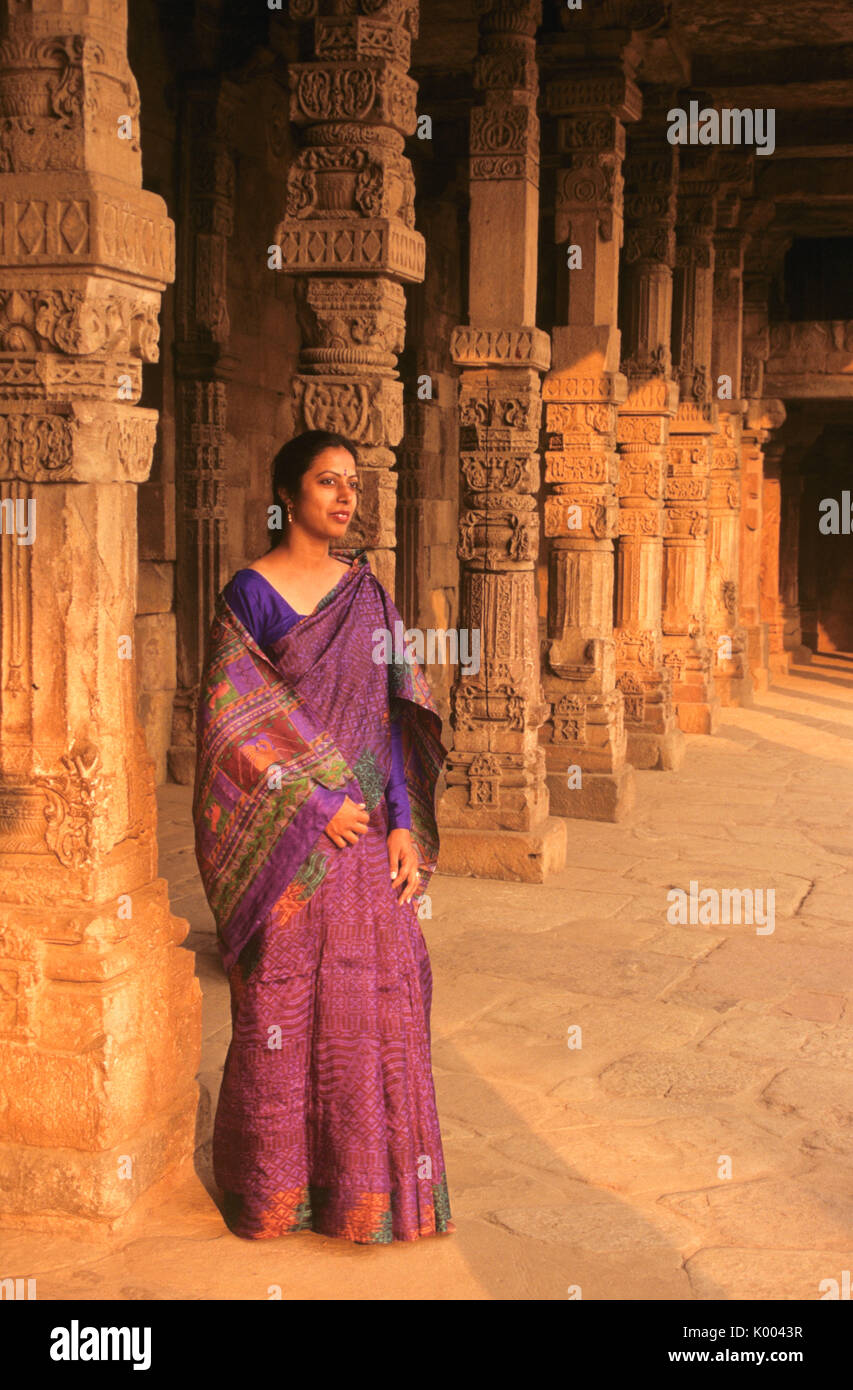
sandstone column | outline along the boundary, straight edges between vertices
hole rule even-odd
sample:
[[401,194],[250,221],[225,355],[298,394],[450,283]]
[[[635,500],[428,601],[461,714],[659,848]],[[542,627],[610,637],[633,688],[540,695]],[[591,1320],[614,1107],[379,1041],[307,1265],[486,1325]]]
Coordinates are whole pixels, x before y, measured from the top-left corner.
[[176,586],[178,684],[168,769],[177,782],[191,783],[195,764],[195,716],[207,634],[210,628],[216,598],[229,576],[225,455],[229,322],[227,303],[227,249],[233,226],[234,166],[227,136],[235,116],[234,90],[211,79],[190,82],[183,95],[182,118],[179,125],[180,199],[175,359],[177,379],[176,406],[177,541]]
[[[783,648],[798,663],[810,661],[812,652],[803,639],[804,624],[801,608],[801,570],[811,570],[811,563],[801,564],[801,538],[805,540],[807,549],[813,539],[808,530],[803,531],[801,514],[806,504],[806,479],[810,454],[824,427],[824,421],[810,412],[793,410],[787,417],[780,435],[785,445],[781,468],[781,507],[779,541],[779,593],[783,628],[782,639]],[[817,519],[819,512],[815,504],[812,514]],[[810,597],[807,583],[803,598]],[[819,535],[815,519],[814,536]]]
[[783,632],[783,648],[799,663],[810,660],[811,652],[803,643],[799,596],[799,560],[800,512],[804,480],[796,461],[790,459],[789,452],[783,461],[781,486],[780,559],[780,595],[782,606]]
[[825,475],[815,460],[814,453],[810,453],[809,458],[804,462],[803,489],[799,507],[798,570],[798,599],[803,648],[798,655],[800,660],[809,660],[818,650],[819,586],[818,582],[821,548],[819,543],[823,538],[818,531],[819,503],[827,491]]
[[39,1228],[91,1230],[114,1226],[142,1193],[193,1153],[200,1042],[200,994],[191,953],[178,949],[188,924],[171,915],[164,880],[157,877],[153,770],[136,717],[133,639],[137,564],[136,491],[150,469],[157,415],[139,407],[143,363],[158,356],[160,294],[174,274],[174,233],[162,199],[141,190],[138,89],[126,59],[126,6],[119,0],[19,0],[7,8],[0,44],[0,324],[0,492],[33,512],[35,535],[0,537],[0,981],[0,1221]]
[[676,263],[673,316],[673,349],[680,388],[680,402],[670,430],[665,500],[663,658],[671,670],[679,725],[685,732],[714,733],[718,720],[719,704],[713,684],[705,618],[706,556],[712,440],[719,420],[710,381],[714,262],[713,236],[715,223],[718,156],[686,147],[682,154],[678,200]]
[[414,228],[414,185],[410,163],[404,154],[404,138],[416,130],[416,85],[407,74],[418,18],[418,0],[363,0],[343,6],[338,0],[291,0],[291,16],[314,21],[314,59],[290,66],[292,122],[305,128],[304,146],[288,174],[286,215],[276,233],[285,272],[298,275],[304,347],[293,386],[296,430],[324,428],[342,432],[358,444],[362,500],[347,542],[367,546],[377,578],[393,593],[395,580],[395,448],[403,436],[403,388],[395,366],[404,345],[405,297],[402,282],[424,279],[425,241]]
[[[625,122],[638,119],[642,107],[639,89],[618,63],[577,63],[569,35],[565,37],[567,61],[546,88],[546,108],[557,124],[557,144],[562,163],[557,175],[555,237],[566,271],[567,292],[556,308],[552,368],[544,383],[546,450],[545,536],[550,537],[546,693],[551,714],[545,732],[552,808],[564,815],[618,821],[634,802],[634,773],[626,761],[623,694],[616,686],[616,650],[613,631],[614,550],[618,516],[617,408],[627,397],[627,381],[620,371],[620,337],[616,326],[619,258],[623,229],[622,163],[625,151]],[[575,767],[582,771],[580,786],[567,773]]]
[[747,402],[741,440],[741,617],[747,640],[747,661],[754,691],[766,691],[769,680],[769,638],[767,625],[762,613],[761,576],[766,565],[767,545],[763,543],[764,481],[764,451],[774,431],[784,423],[786,411],[782,401],[763,397],[765,365],[769,355],[768,297],[773,251],[755,240],[749,251],[754,264],[745,266],[743,280],[743,342],[741,395]]
[[768,685],[768,664],[767,631],[761,620],[760,600],[761,548],[764,461],[762,447],[769,437],[769,431],[751,423],[748,416],[741,438],[741,556],[740,613],[747,640],[746,657],[753,689],[760,692],[765,691]]
[[768,643],[768,664],[770,672],[785,672],[790,664],[783,640],[784,628],[783,607],[780,592],[780,551],[782,458],[785,452],[785,445],[772,439],[764,446],[764,472],[762,488],[762,526],[760,548],[760,620],[767,625]]
[[718,432],[712,436],[708,515],[706,607],[707,641],[717,695],[723,705],[751,703],[752,691],[746,654],[747,636],[739,621],[741,466],[741,433],[745,403],[741,397],[743,302],[743,258],[748,235],[736,226],[740,199],[725,198],[716,230],[713,299],[713,385],[718,403]]
[[663,493],[669,426],[677,408],[678,390],[672,378],[670,346],[678,149],[664,141],[665,113],[671,103],[671,92],[644,91],[644,119],[628,132],[625,174],[625,238],[620,296],[622,332],[622,370],[629,382],[628,396],[618,411],[619,471],[619,533],[616,570],[616,631],[617,685],[624,697],[628,758],[634,767],[672,770],[681,765],[686,742],[674,719],[670,670],[663,665],[662,630]]
[[454,745],[440,808],[442,831],[441,865],[447,872],[536,881],[565,865],[566,823],[550,816],[543,755],[537,743],[543,715],[535,579],[539,524],[535,498],[539,486],[540,374],[549,364],[549,340],[535,325],[539,166],[538,77],[533,36],[541,16],[540,0],[497,0],[481,4],[480,45],[474,81],[483,98],[470,115],[470,178],[469,324],[453,331],[452,358],[460,367],[460,459],[463,508],[458,527],[461,570],[460,625],[481,634],[481,667],[478,673],[460,671],[453,692]]

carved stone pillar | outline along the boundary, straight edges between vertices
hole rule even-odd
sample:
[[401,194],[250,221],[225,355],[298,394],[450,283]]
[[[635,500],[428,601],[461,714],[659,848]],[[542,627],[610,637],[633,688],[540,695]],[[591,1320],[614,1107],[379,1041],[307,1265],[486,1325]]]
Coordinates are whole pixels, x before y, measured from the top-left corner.
[[781,258],[785,244],[767,235],[753,237],[743,275],[743,337],[741,397],[748,401],[741,441],[742,482],[741,543],[741,616],[747,639],[747,660],[754,691],[765,692],[769,682],[769,638],[767,625],[762,616],[761,579],[763,561],[764,454],[773,433],[785,420],[786,413],[783,401],[764,397],[765,366],[770,352],[770,337],[768,321],[768,294],[774,266]]
[[135,713],[134,619],[137,564],[136,487],[149,471],[158,415],[139,407],[143,363],[158,356],[160,294],[174,275],[173,227],[161,198],[141,190],[138,91],[126,58],[126,6],[118,0],[92,0],[71,6],[59,0],[19,0],[5,8],[0,50],[0,493],[33,513],[34,535],[0,539],[0,1133],[0,1222],[54,1230],[112,1229],[141,1194],[193,1153],[200,1042],[200,994],[191,953],[178,949],[188,924],[170,913],[165,881],[157,876],[153,771]]
[[821,535],[818,530],[819,502],[826,493],[826,480],[821,469],[816,468],[813,456],[807,462],[803,476],[803,488],[799,508],[800,525],[798,547],[798,599],[803,648],[798,654],[799,661],[809,660],[818,651],[819,609],[818,573]]
[[708,516],[706,606],[707,638],[716,690],[722,705],[750,704],[753,695],[746,654],[747,636],[739,621],[741,467],[741,430],[746,402],[739,396],[742,372],[743,258],[748,235],[735,226],[739,200],[728,198],[722,213],[729,225],[716,228],[713,304],[713,387],[718,399],[718,431],[712,438]]
[[680,403],[671,427],[665,492],[663,658],[671,670],[679,726],[687,732],[713,734],[718,723],[719,705],[712,678],[705,614],[706,554],[712,439],[718,428],[717,404],[710,389],[714,262],[713,238],[717,196],[716,153],[699,155],[688,146],[682,156],[678,197],[673,315],[673,348],[680,388]]
[[[616,686],[616,652],[613,629],[614,546],[618,520],[617,408],[627,397],[627,381],[619,370],[620,344],[617,320],[619,254],[622,241],[624,122],[640,117],[640,90],[618,64],[576,65],[562,64],[559,76],[547,84],[546,108],[557,123],[557,143],[562,162],[557,174],[555,239],[569,267],[567,303],[558,305],[551,371],[544,381],[546,452],[545,535],[550,537],[546,693],[551,713],[545,732],[552,808],[566,816],[619,820],[634,803],[634,774],[626,759],[623,694]],[[566,775],[575,766],[583,772],[580,786]]]
[[780,595],[782,607],[784,649],[791,654],[792,659],[800,663],[810,661],[811,649],[804,647],[799,597],[799,562],[800,512],[805,480],[798,468],[786,454],[783,464],[781,488],[780,557]]
[[[765,539],[764,512],[765,502],[770,500],[770,494],[765,497],[765,453],[774,432],[785,420],[785,407],[779,399],[749,400],[741,441],[742,479],[741,543],[741,618],[747,637],[748,662],[754,691],[766,691],[769,681],[769,633],[766,616],[767,602],[762,596],[762,578],[768,562],[768,543]],[[744,370],[744,387],[753,386],[760,388],[763,383],[763,362],[759,370],[753,365]],[[773,621],[782,621],[778,613]],[[778,574],[778,543],[777,539],[777,570]]]
[[785,445],[772,440],[764,446],[764,472],[762,490],[762,525],[760,555],[760,613],[762,622],[767,625],[768,643],[768,664],[771,672],[786,672],[790,663],[783,641],[784,627],[783,607],[780,592],[780,551],[782,459],[785,451]]
[[538,77],[533,36],[541,17],[541,0],[484,0],[480,5],[480,51],[473,79],[483,98],[470,115],[470,176],[469,325],[454,329],[450,353],[460,368],[460,435],[462,507],[459,529],[461,625],[481,634],[481,666],[478,673],[460,672],[453,691],[454,744],[440,807],[442,833],[441,866],[448,872],[533,881],[565,866],[566,823],[550,816],[543,755],[537,743],[543,713],[535,584],[538,531],[539,444],[541,417],[540,374],[550,363],[549,337],[535,327],[539,166]]
[[643,121],[629,131],[625,172],[625,238],[620,299],[622,331],[622,370],[628,379],[630,393],[618,411],[619,471],[619,535],[616,570],[616,644],[617,684],[624,697],[628,757],[633,767],[675,770],[684,758],[685,740],[675,721],[670,670],[663,665],[662,634],[663,493],[669,426],[677,408],[678,390],[671,373],[670,335],[678,150],[661,137],[671,93],[645,92]]
[[234,165],[227,138],[235,117],[235,91],[217,82],[191,83],[183,95],[179,145],[180,162],[177,302],[175,355],[176,373],[177,538],[176,593],[178,678],[168,770],[178,783],[191,783],[195,765],[195,718],[206,636],[210,628],[216,596],[229,578],[225,457],[229,322],[227,303],[227,248],[233,225]]
[[395,366],[404,345],[405,301],[403,282],[424,279],[424,239],[414,228],[414,181],[403,138],[416,130],[416,85],[407,73],[418,22],[418,0],[359,0],[344,7],[338,0],[291,0],[291,16],[314,21],[314,59],[290,66],[292,122],[305,128],[304,145],[288,175],[286,215],[276,233],[285,272],[299,275],[303,347],[293,387],[297,429],[336,429],[358,444],[362,491],[359,509],[346,542],[367,546],[377,578],[393,593],[395,581],[395,447],[403,437],[403,388]]
[[763,692],[768,688],[768,659],[767,630],[761,619],[760,594],[764,445],[770,436],[769,431],[750,424],[748,419],[742,432],[741,445],[741,484],[742,494],[741,517],[741,556],[740,613],[747,640],[746,655],[753,690]]

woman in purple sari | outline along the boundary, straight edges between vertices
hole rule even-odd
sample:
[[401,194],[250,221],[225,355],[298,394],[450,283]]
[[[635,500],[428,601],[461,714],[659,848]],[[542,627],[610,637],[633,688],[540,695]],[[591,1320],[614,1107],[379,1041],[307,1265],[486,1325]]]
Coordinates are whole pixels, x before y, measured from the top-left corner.
[[311,430],[286,444],[274,461],[273,496],[288,512],[283,538],[264,558],[237,572],[219,597],[209,640],[199,705],[197,770],[193,806],[196,852],[230,986],[232,1031],[214,1127],[214,1174],[224,1193],[224,1216],[232,1232],[250,1240],[310,1229],[362,1243],[388,1242],[453,1231],[430,1059],[431,970],[414,903],[426,888],[437,858],[434,787],[446,754],[428,687],[416,663],[386,657],[400,615],[361,551],[329,550],[345,533],[358,501],[355,449],[340,435]]

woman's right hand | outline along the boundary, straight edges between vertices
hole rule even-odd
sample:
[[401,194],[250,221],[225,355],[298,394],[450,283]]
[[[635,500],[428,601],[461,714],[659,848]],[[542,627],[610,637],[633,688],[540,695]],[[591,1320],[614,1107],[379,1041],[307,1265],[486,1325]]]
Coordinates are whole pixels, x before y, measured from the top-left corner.
[[369,817],[365,802],[358,805],[347,796],[341,807],[325,828],[325,832],[337,847],[344,848],[348,844],[353,845],[357,843],[358,837],[367,833]]

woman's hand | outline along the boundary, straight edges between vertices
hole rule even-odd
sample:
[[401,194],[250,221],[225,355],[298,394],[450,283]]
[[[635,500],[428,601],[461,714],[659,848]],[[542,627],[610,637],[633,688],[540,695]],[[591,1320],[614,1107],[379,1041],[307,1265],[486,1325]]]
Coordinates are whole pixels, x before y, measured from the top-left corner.
[[387,838],[387,843],[392,881],[392,887],[395,891],[402,886],[402,891],[399,896],[398,905],[408,903],[417,889],[419,884],[418,867],[418,857],[409,829],[399,828],[390,832]]
[[365,802],[357,805],[347,796],[338,811],[325,827],[325,832],[338,848],[344,848],[348,844],[353,845],[357,843],[359,837],[367,833],[369,817]]

